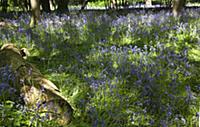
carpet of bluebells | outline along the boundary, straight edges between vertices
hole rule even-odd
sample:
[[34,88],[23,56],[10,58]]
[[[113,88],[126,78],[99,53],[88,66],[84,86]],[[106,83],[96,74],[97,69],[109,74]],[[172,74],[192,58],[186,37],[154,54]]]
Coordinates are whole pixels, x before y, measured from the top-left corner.
[[[121,15],[114,13],[108,13],[87,12],[77,15],[53,14],[42,14],[40,23],[37,27],[30,29],[29,24],[30,16],[27,14],[23,14],[18,17],[10,18],[5,20],[14,25],[6,28],[0,28],[0,44],[10,42],[14,43],[19,47],[27,47],[31,55],[28,59],[31,63],[35,64],[47,78],[54,82],[61,90],[62,94],[67,97],[74,110],[74,121],[68,126],[75,127],[142,127],[146,126],[177,127],[193,127],[198,126],[199,119],[200,101],[199,93],[200,85],[200,9],[187,9],[184,13],[182,17],[174,18],[170,12],[166,11],[155,12],[145,11],[138,11],[129,13],[125,15]],[[30,125],[37,126],[57,126],[51,121],[41,117],[39,113],[30,111],[23,106],[7,100],[0,103],[0,126],[26,126]],[[5,69],[0,68],[1,77],[10,75],[5,73]],[[6,87],[5,83],[0,83],[0,93]]]

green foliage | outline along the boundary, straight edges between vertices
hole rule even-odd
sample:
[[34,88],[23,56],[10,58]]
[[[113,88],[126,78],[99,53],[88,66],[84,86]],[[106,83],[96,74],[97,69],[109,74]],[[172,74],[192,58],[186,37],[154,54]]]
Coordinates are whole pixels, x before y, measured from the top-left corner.
[[11,126],[15,127],[28,126],[37,126],[41,127],[45,126],[52,127],[59,127],[58,123],[52,120],[47,120],[46,115],[46,114],[38,112],[37,110],[33,111],[31,111],[22,105],[16,104],[15,102],[7,100],[7,101],[1,103],[0,108],[1,109],[0,112],[2,114],[0,118],[1,118],[0,122],[0,126]]
[[0,110],[2,115],[0,124],[1,126],[5,125],[10,126],[17,126],[24,125],[22,124],[28,125],[28,121],[25,121],[27,120],[22,117],[26,117],[21,113],[23,112],[17,111],[19,110],[13,108],[14,106],[14,102],[10,101],[7,101],[3,103],[0,108],[2,109]]

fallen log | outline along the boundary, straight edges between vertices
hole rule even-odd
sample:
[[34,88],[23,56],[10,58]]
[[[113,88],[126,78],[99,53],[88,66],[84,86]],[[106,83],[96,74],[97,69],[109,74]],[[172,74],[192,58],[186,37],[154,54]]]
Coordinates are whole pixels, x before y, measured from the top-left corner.
[[[27,53],[24,49],[20,49],[15,46],[16,45],[10,44],[6,44],[1,47],[0,52],[0,86],[0,92],[3,91],[6,93],[3,97],[4,100],[7,99],[11,100],[17,103],[21,103],[21,102],[31,110],[33,110],[37,109],[37,111],[42,112],[47,114],[48,112],[48,119],[53,120],[55,119],[58,123],[62,125],[66,125],[70,123],[72,121],[73,117],[73,110],[72,108],[65,97],[61,95],[61,94],[57,86],[43,76],[39,70],[25,59]],[[9,88],[15,89],[13,90],[11,95],[10,93],[9,95],[10,90]],[[2,91],[1,88],[5,88]],[[7,87],[3,87],[3,85],[5,86]],[[7,84],[8,86],[5,85]],[[8,90],[7,92],[5,91]]]

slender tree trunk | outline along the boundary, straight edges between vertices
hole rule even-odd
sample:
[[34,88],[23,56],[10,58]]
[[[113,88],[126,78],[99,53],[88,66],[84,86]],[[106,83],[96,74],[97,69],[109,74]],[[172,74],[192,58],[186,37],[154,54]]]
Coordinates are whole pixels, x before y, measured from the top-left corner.
[[110,2],[109,7],[111,9],[117,9],[118,7],[118,5],[117,0],[109,0],[109,4]]
[[20,0],[22,1],[18,1],[18,5],[24,10],[22,11],[29,11],[31,9],[30,0]]
[[30,11],[31,9],[31,0],[27,0],[27,10]]
[[23,0],[23,6],[22,4],[23,11],[28,11],[28,1],[27,0]]
[[48,0],[41,0],[42,10],[46,12],[50,12],[51,11],[50,6],[50,1]]
[[173,0],[173,6],[172,10],[174,17],[180,16],[181,11],[183,8],[185,4],[185,0]]
[[128,4],[127,0],[121,0],[121,5],[124,7],[128,6]]
[[152,4],[152,0],[145,0],[145,5],[147,6],[151,6]]
[[30,25],[30,27],[34,27],[36,24],[37,26],[37,24],[40,19],[40,3],[39,2],[41,1],[37,0],[31,0],[30,3],[31,1],[31,5],[32,13],[31,11],[32,15]]
[[118,1],[116,0],[112,0],[112,5],[113,9],[118,9]]

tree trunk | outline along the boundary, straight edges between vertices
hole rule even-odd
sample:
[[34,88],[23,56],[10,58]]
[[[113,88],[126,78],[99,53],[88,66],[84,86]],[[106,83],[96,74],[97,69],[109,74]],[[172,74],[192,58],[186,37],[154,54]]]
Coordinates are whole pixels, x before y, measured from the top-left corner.
[[50,8],[50,1],[48,0],[41,0],[42,10],[45,12],[50,12],[51,11]]
[[31,0],[30,3],[31,1],[31,5],[32,13],[31,11],[32,15],[30,25],[30,27],[34,27],[36,24],[37,26],[37,24],[40,19],[40,3],[39,2],[41,1],[37,0]]
[[69,1],[70,0],[59,0],[57,4],[58,4],[58,6],[57,10],[60,12],[65,12],[69,13],[68,5]]
[[23,0],[23,4],[22,5],[23,11],[28,11],[28,1],[27,0]]
[[22,0],[24,1],[19,1],[18,5],[24,10],[22,11],[29,11],[31,9],[30,0]]
[[118,9],[118,5],[117,0],[112,0],[111,3],[112,8],[114,9]]
[[181,11],[183,8],[185,4],[185,0],[173,0],[173,9],[172,10],[174,17],[180,16]]
[[127,7],[128,5],[128,1],[126,0],[121,0],[121,4],[123,7]]
[[152,4],[152,0],[145,0],[145,5],[147,6],[151,6]]

